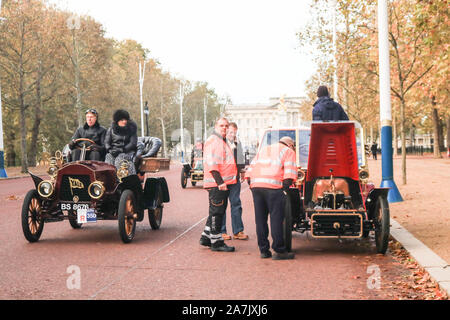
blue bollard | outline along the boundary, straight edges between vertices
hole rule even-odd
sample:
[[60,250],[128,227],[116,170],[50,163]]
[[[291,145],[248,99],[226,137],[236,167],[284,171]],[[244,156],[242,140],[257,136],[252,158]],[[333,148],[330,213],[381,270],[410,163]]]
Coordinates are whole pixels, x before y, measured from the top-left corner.
[[380,187],[385,188],[390,188],[388,195],[388,203],[402,202],[403,199],[394,181],[393,176],[393,159],[392,136],[392,126],[384,126],[381,130],[381,139],[382,147],[381,151],[382,155],[382,181]]

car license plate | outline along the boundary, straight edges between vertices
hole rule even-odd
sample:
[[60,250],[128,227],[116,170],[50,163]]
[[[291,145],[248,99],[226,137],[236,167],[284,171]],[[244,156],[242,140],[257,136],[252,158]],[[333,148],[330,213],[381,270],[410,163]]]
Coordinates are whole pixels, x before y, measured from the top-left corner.
[[71,210],[76,211],[79,209],[89,209],[89,204],[83,203],[85,204],[81,204],[73,203],[75,204],[67,203],[60,203],[60,209],[64,211],[67,210]]
[[89,208],[87,209],[82,208],[84,209],[77,209],[77,221],[79,224],[86,223],[93,223],[97,222],[97,216],[94,210],[94,209]]

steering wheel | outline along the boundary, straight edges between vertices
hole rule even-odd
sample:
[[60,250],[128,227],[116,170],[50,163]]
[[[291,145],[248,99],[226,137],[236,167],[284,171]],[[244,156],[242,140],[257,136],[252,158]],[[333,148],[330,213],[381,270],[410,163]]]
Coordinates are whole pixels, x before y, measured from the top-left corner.
[[81,138],[74,140],[74,144],[77,149],[83,149],[82,142],[86,142],[88,143],[86,147],[85,145],[85,150],[88,151],[89,151],[93,148],[91,147],[96,144],[93,140],[86,138]]

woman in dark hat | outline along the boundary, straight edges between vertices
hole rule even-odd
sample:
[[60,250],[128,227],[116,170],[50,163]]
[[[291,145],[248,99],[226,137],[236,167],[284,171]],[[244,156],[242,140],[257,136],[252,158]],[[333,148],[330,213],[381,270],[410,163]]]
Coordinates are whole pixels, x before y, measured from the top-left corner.
[[74,161],[80,160],[81,150],[75,148],[75,140],[82,138],[86,138],[91,140],[95,142],[95,144],[91,146],[86,143],[86,147],[90,146],[90,150],[86,151],[85,160],[93,160],[100,161],[104,158],[105,152],[104,139],[105,141],[106,129],[98,123],[98,112],[94,109],[89,109],[85,112],[86,118],[86,123],[82,126],[77,129],[73,136],[71,141],[68,145],[71,150],[71,160]]
[[105,147],[107,152],[105,162],[116,166],[118,170],[120,167],[120,163],[124,160],[130,161],[129,174],[136,174],[133,162],[133,158],[137,148],[137,125],[130,117],[129,113],[125,110],[119,109],[113,114],[113,121],[110,128],[107,131],[105,139]]

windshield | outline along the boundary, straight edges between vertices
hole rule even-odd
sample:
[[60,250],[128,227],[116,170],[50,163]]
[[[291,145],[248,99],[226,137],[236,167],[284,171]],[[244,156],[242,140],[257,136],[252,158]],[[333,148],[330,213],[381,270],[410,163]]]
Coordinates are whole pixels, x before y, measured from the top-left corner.
[[261,143],[260,148],[277,143],[278,143],[281,138],[287,136],[288,136],[293,139],[296,144],[297,144],[296,139],[296,129],[288,129],[284,130],[276,130],[266,131],[264,135]]

